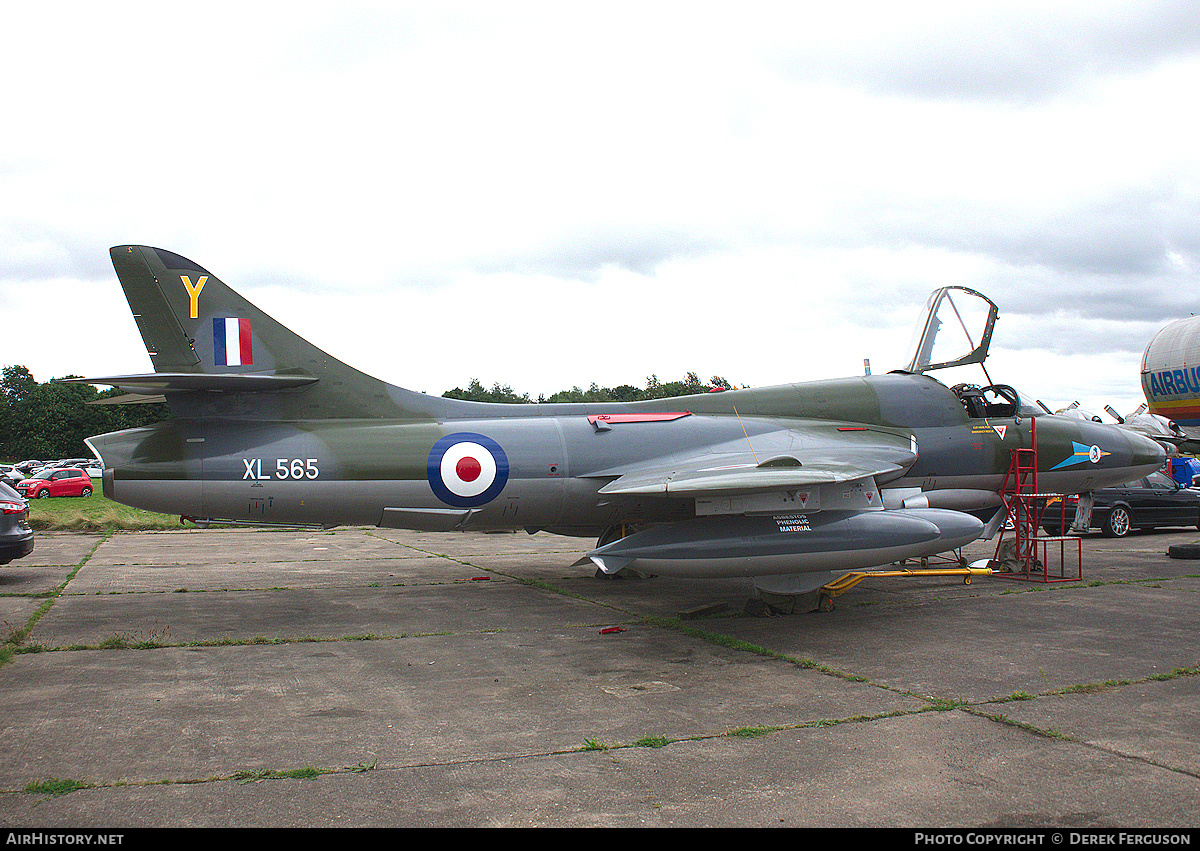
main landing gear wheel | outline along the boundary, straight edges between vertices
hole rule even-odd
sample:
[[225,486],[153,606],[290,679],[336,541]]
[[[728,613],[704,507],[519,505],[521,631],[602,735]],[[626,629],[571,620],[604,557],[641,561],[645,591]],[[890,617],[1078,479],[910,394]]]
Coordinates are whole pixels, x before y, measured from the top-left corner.
[[[640,530],[640,527],[633,524],[623,523],[613,525],[604,530],[597,540],[596,549],[628,536]],[[624,568],[614,573],[608,573],[597,567],[594,575],[596,579],[610,580],[621,579],[640,579],[651,578],[652,574],[645,574],[630,568]]]
[[596,548],[599,548],[632,534],[636,529],[632,526],[628,524],[615,524],[607,528],[602,532],[597,541]]
[[[624,524],[616,524],[609,527],[602,532],[597,541],[596,548],[599,548],[626,536],[628,533]],[[596,579],[609,580],[621,578],[616,573],[610,574],[597,567],[594,575]]]

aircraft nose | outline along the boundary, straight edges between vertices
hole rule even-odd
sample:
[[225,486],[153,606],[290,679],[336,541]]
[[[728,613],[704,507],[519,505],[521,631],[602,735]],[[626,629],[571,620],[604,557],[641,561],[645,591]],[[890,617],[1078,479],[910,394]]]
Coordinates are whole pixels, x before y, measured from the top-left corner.
[[1152,466],[1156,469],[1164,464],[1166,460],[1166,451],[1163,445],[1149,438],[1131,431],[1127,435],[1130,444],[1131,458],[1131,466]]
[[1132,481],[1157,470],[1165,463],[1167,453],[1162,445],[1147,436],[1117,425],[1049,417],[1039,425],[1038,448],[1047,452],[1048,472],[1059,476],[1053,483],[1046,486],[1059,488],[1066,492],[1077,492],[1074,488],[1094,489]]

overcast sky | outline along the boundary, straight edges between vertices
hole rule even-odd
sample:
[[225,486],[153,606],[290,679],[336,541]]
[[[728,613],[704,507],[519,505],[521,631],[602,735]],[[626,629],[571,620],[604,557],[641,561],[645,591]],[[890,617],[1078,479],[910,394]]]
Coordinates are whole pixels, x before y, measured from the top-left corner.
[[0,165],[0,365],[25,364],[37,379],[150,371],[151,367],[108,258],[110,245],[149,244],[189,257],[327,352],[390,383],[436,394],[475,378],[536,396],[570,387],[680,380],[688,370],[752,386],[861,374],[865,357],[876,374],[904,365],[914,324],[931,289],[953,283],[985,292],[1001,309],[987,372],[1056,408],[1073,401],[1127,411],[1140,403],[1139,355],[1158,328],[1195,310],[1200,249],[1200,189],[1196,97],[1200,82],[1200,4],[1193,0],[943,2],[425,2],[243,3],[8,4],[0,73],[5,82]]

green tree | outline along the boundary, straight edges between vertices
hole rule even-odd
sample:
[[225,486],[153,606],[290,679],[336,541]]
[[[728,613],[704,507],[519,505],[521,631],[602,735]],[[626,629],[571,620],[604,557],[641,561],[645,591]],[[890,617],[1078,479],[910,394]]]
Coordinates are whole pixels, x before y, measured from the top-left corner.
[[92,454],[84,442],[86,437],[111,431],[145,425],[169,418],[169,410],[165,404],[107,405],[91,404],[99,400],[121,396],[121,391],[113,389],[100,394],[93,385],[69,384],[56,381],[39,384],[25,366],[5,366],[0,384],[4,404],[0,410],[0,456],[16,460],[31,458],[50,460],[66,457],[87,457]]
[[[600,387],[593,381],[585,391],[576,385],[548,396],[539,395],[537,403],[560,403],[627,402],[648,399],[654,399],[709,392],[715,389],[727,389],[732,386],[721,376],[711,376],[709,383],[701,382],[696,372],[688,372],[682,381],[662,383],[656,375],[648,376],[646,387],[642,389],[626,384],[611,388]],[[527,393],[518,395],[509,385],[494,384],[491,390],[485,389],[478,379],[472,378],[466,390],[457,387],[442,394],[446,398],[464,399],[489,402],[508,402],[527,403],[532,401]]]
[[3,367],[3,378],[0,389],[6,400],[11,403],[16,403],[26,399],[36,386],[37,382],[26,367],[19,365],[13,365]]
[[509,385],[501,386],[497,381],[490,390],[486,389],[477,378],[472,378],[466,390],[457,387],[442,394],[444,398],[449,398],[474,401],[529,404],[533,402],[527,394],[519,395],[515,393]]

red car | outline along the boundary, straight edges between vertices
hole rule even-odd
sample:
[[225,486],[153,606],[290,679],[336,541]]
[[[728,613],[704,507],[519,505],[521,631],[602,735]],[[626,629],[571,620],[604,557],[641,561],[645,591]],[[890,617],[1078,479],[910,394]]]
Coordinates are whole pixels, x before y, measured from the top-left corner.
[[91,479],[81,468],[47,468],[39,471],[30,478],[21,481],[16,485],[16,489],[25,499],[64,496],[90,496],[93,490]]

